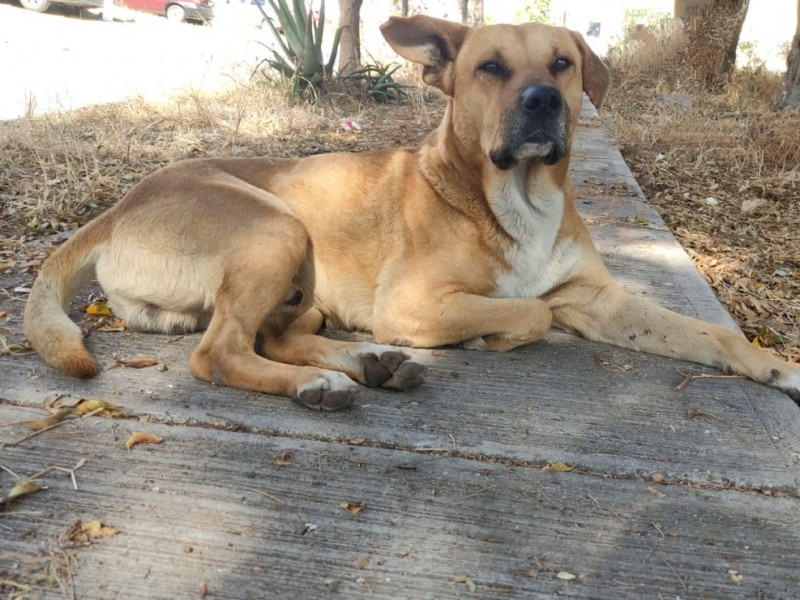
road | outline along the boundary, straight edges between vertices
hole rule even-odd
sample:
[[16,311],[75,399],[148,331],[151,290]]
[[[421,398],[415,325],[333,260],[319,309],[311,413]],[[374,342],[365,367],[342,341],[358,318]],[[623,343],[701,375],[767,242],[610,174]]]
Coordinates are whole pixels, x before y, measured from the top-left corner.
[[162,17],[127,12],[136,20],[107,22],[97,19],[83,19],[57,12],[37,14],[4,0],[0,7],[0,71],[0,121],[119,100],[138,95],[150,99],[160,99],[183,88],[212,91],[232,83],[232,78],[246,77],[267,51],[257,40],[269,42],[269,34],[239,20],[220,19],[220,25],[208,26],[169,23]]

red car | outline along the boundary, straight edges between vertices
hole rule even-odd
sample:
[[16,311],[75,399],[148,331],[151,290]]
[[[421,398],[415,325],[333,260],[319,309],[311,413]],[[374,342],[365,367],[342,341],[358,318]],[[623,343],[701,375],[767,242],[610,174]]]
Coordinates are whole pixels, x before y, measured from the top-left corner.
[[[165,16],[169,21],[180,22],[187,20],[202,22],[210,22],[213,18],[213,0],[114,0],[118,4],[136,10],[153,13]],[[53,4],[74,6],[84,8],[103,8],[104,0],[19,0],[21,5],[26,8],[38,12],[44,12]]]
[[169,20],[175,22],[182,22],[186,20],[205,22],[210,22],[213,18],[213,0],[122,0],[122,4],[131,9],[163,15]]

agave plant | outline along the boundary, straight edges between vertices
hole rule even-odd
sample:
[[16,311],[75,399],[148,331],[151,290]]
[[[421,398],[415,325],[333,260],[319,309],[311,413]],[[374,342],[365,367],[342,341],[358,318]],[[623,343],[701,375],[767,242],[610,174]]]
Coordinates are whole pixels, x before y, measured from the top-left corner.
[[292,6],[285,0],[267,0],[278,19],[279,28],[258,3],[266,22],[270,28],[279,44],[281,53],[275,52],[273,58],[268,61],[270,66],[285,76],[293,78],[301,85],[317,86],[332,76],[341,32],[338,28],[335,33],[329,59],[325,62],[322,50],[325,10],[324,0],[321,0],[318,19],[315,24],[312,9],[306,9],[304,0],[292,0]]
[[411,86],[402,85],[393,79],[394,73],[402,66],[396,63],[385,64],[374,60],[366,65],[350,74],[346,79],[364,82],[367,93],[376,101],[382,103],[402,101],[407,95],[403,89]]

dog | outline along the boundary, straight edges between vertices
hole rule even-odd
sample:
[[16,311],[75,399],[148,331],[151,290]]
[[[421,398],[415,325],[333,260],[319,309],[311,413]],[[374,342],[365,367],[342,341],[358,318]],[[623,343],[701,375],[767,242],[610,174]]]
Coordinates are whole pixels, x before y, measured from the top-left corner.
[[[188,364],[195,377],[212,383],[285,396],[309,408],[332,410],[350,407],[358,384],[405,391],[421,384],[424,368],[397,347],[433,347],[458,344],[469,349],[503,352],[539,340],[554,326],[613,345],[708,365],[779,388],[800,400],[800,369],[750,345],[740,333],[675,313],[621,290],[610,277],[577,211],[568,176],[571,144],[585,94],[599,108],[610,83],[609,71],[577,32],[541,24],[495,25],[476,28],[424,16],[389,19],[380,29],[397,54],[422,66],[422,79],[449,98],[443,121],[417,148],[319,155],[299,159],[241,158],[186,160],[162,168],[133,187],[118,204],[81,229],[46,261],[31,291],[24,318],[24,334],[44,361],[63,372],[81,378],[94,376],[99,369],[65,310],[74,294],[96,274],[112,309],[133,330],[175,334],[206,329]],[[340,342],[316,334],[325,321],[333,327],[371,332],[376,342]],[[260,354],[254,349],[260,333]]]

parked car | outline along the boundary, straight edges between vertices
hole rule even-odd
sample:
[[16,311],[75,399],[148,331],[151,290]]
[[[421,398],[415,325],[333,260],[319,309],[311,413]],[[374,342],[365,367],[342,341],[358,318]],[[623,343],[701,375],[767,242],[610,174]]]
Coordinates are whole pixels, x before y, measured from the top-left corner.
[[186,20],[204,22],[210,22],[213,18],[213,0],[122,0],[122,4],[131,9],[163,15],[171,22],[182,22]]
[[53,4],[72,6],[79,8],[102,8],[104,0],[19,0],[21,5],[25,8],[33,11],[43,13]]
[[[201,22],[210,22],[213,18],[213,0],[115,0],[116,4],[132,9],[161,15],[174,22],[182,22],[186,20]],[[82,8],[102,8],[105,0],[18,0],[24,8],[38,12],[45,12],[52,4],[64,5]]]

